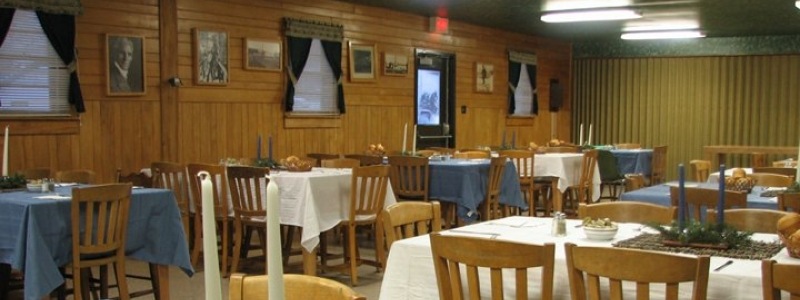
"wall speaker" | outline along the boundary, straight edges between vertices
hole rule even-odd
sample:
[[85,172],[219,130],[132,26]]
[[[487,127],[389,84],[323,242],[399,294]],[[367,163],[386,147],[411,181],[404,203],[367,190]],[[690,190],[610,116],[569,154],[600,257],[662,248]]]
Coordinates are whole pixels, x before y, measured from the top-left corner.
[[550,94],[550,103],[549,107],[551,112],[558,112],[563,104],[563,87],[560,83],[558,79],[550,79],[550,84],[549,88]]

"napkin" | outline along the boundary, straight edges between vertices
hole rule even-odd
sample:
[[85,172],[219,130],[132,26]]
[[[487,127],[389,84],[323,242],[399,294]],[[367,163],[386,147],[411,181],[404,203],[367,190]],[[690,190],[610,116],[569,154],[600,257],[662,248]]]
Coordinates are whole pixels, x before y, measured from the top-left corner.
[[44,196],[39,196],[34,198],[39,199],[45,199],[62,200],[67,200],[72,198],[70,196],[54,195],[46,195]]

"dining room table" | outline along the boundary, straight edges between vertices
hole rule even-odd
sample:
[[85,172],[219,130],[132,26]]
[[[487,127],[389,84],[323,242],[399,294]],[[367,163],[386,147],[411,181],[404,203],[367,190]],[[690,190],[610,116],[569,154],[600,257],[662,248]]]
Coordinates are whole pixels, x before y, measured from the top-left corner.
[[653,149],[611,149],[610,152],[617,158],[617,166],[620,174],[644,174],[649,175],[651,172],[651,166],[653,151]]
[[[670,188],[679,186],[677,180],[632,191],[624,192],[620,197],[620,201],[634,201],[645,202],[665,206],[671,206]],[[785,188],[771,188],[756,186],[747,194],[747,208],[777,209],[777,192]],[[718,190],[720,184],[708,182],[686,182],[685,187],[697,187]]]
[[[552,191],[553,206],[556,211],[563,211],[563,194],[569,187],[580,183],[581,172],[583,157],[583,153],[536,153],[534,160],[534,176],[542,180],[550,180],[551,186],[555,187]],[[601,191],[600,186],[601,182],[600,171],[596,165],[593,176],[592,195],[592,201],[597,201],[600,197]]]
[[[59,268],[71,262],[72,242],[70,209],[73,184],[64,183],[57,186],[53,192],[45,193],[24,190],[0,193],[0,263],[9,265],[11,269],[20,270],[24,275],[24,300],[41,299],[65,282]],[[157,268],[160,299],[169,299],[169,266],[177,267],[190,277],[195,273],[190,260],[189,253],[180,214],[172,191],[167,189],[141,188],[133,188],[131,197],[125,251],[128,258],[147,262]]]
[[[591,240],[586,237],[582,229],[575,227],[581,224],[580,220],[567,219],[567,233],[564,237],[551,235],[552,218],[514,216],[506,218],[478,223],[454,229],[442,231],[442,234],[484,238],[488,239],[532,244],[555,243],[555,253],[553,299],[571,299],[564,244],[569,242],[582,246],[613,247],[622,241],[639,236],[644,233],[656,234],[653,229],[634,223],[619,223],[617,235],[611,240]],[[401,240],[392,244],[380,291],[379,300],[438,299],[437,279],[434,268],[429,236],[423,235]],[[761,288],[761,260],[755,260],[717,256],[710,256],[710,264],[707,299],[744,300],[762,299]],[[528,270],[528,295],[539,295],[541,280],[541,268],[533,268]],[[488,270],[480,270],[478,280],[482,283],[481,299],[490,299]],[[800,260],[790,257],[784,248],[770,258],[783,263],[800,264]],[[691,299],[692,282],[680,283],[680,292],[678,299]],[[753,234],[752,240],[767,242],[778,242],[777,234]],[[635,283],[626,282],[623,286],[623,293],[626,299],[635,299]],[[515,295],[515,282],[511,280],[503,280],[504,294],[508,296]],[[651,299],[664,299],[663,285],[651,286]],[[608,291],[608,283],[605,281],[601,281],[601,289]]]

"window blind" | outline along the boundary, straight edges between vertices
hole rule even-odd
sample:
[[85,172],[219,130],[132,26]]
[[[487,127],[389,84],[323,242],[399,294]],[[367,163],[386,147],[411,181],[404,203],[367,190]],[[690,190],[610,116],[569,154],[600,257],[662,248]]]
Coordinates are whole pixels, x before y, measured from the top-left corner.
[[293,114],[338,114],[338,109],[336,103],[337,82],[334,78],[333,73],[326,58],[319,39],[313,39],[308,59],[300,76],[295,87]]
[[531,86],[528,72],[526,66],[526,64],[522,64],[520,72],[520,78],[516,88],[514,92],[515,102],[515,107],[513,115],[520,116],[528,116],[533,115],[532,110],[533,93],[533,89]]

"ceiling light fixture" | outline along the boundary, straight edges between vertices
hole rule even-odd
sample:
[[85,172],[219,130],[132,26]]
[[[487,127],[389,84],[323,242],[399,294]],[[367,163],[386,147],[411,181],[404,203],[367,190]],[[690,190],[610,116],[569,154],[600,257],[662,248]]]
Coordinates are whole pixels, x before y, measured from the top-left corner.
[[795,6],[799,9],[800,9],[800,0],[795,2]]
[[621,36],[622,39],[627,40],[657,39],[677,39],[696,38],[700,38],[705,37],[705,34],[699,31],[693,30],[687,31],[666,31],[644,32],[623,33]]
[[545,13],[541,18],[542,22],[553,23],[576,22],[613,20],[624,20],[641,18],[642,14],[630,9],[604,9],[602,10],[565,11],[556,11]]

